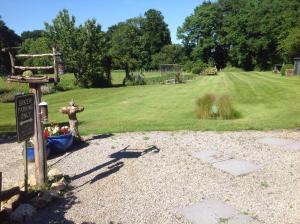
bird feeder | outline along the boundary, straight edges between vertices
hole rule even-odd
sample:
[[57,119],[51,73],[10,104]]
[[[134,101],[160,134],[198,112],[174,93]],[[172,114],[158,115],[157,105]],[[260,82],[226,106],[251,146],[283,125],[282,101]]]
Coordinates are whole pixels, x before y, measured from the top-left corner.
[[48,123],[48,103],[44,101],[39,104],[41,118],[41,122],[45,124]]
[[71,131],[75,141],[81,141],[81,137],[79,133],[78,126],[77,113],[84,111],[84,107],[79,107],[79,106],[75,104],[74,100],[72,99],[69,104],[69,106],[64,107],[60,108],[60,110],[59,111],[64,114],[67,114],[69,118],[69,122],[70,128]]

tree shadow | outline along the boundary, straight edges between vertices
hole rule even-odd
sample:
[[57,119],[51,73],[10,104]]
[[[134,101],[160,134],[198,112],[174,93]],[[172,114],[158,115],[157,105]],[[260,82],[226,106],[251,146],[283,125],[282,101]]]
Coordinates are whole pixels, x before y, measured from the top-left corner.
[[56,200],[50,204],[46,208],[38,210],[38,212],[34,216],[31,223],[34,224],[47,224],[51,223],[60,224],[74,224],[76,223],[72,221],[65,218],[65,215],[70,208],[75,204],[80,203],[76,201],[77,197],[71,192],[70,191],[67,195],[62,198]]
[[[17,141],[17,139],[16,132],[1,132],[0,135],[0,144],[12,143]],[[2,127],[4,126],[0,126],[0,130]]]
[[106,133],[108,134],[103,134],[91,136],[88,137],[84,140],[88,142],[89,141],[100,139],[103,139],[108,138],[114,136],[112,133]]
[[66,152],[51,154],[49,155],[48,160],[52,160],[57,158],[60,157],[59,159],[50,165],[49,164],[49,168],[53,167],[54,166],[65,159],[71,155],[75,152],[79,150],[83,149],[89,146],[89,143],[84,141],[85,142],[76,143],[78,144],[73,145],[71,149],[67,150]]
[[93,177],[93,178],[78,186],[74,187],[74,189],[77,189],[87,184],[92,184],[119,171],[125,164],[122,160],[123,159],[136,159],[150,152],[157,153],[161,150],[157,146],[152,146],[142,151],[135,149],[129,149],[129,145],[123,149],[110,155],[111,160],[97,166],[93,167],[93,168],[82,173],[71,177],[71,181],[73,181],[95,172],[103,168],[107,168],[107,171],[105,171]]

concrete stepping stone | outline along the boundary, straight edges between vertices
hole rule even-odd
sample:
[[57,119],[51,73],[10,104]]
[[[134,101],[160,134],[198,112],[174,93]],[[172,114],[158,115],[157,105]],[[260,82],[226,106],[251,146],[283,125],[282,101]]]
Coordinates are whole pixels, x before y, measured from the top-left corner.
[[214,163],[223,161],[231,159],[232,157],[228,155],[224,155],[223,153],[216,151],[212,150],[210,151],[203,151],[194,153],[193,156],[200,159],[205,162],[212,164]]
[[213,164],[214,167],[231,174],[235,176],[239,176],[249,174],[247,173],[253,172],[259,169],[260,167],[257,165],[248,161],[233,159],[228,160],[219,162]]
[[287,150],[292,151],[300,151],[300,142],[294,140],[281,138],[269,137],[265,138],[263,138],[256,141],[258,142],[267,145],[280,147]]
[[201,202],[201,203],[189,206],[178,210],[179,213],[187,218],[191,222],[194,224],[250,224],[259,224],[259,222],[249,216],[242,214],[234,208],[223,202],[215,200],[205,200]]
[[226,155],[221,152],[220,152],[212,150],[210,151],[203,151],[194,153],[193,156],[200,159],[204,162],[206,162],[212,165],[216,168],[231,174],[235,176],[239,176],[244,175],[257,170],[258,168],[259,170],[259,166],[250,162],[242,160],[233,159],[233,157],[229,155]]

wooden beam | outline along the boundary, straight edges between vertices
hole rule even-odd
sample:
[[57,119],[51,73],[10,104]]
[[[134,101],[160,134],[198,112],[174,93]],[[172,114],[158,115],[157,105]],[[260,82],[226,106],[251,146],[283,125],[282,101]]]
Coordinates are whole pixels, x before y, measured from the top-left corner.
[[19,193],[20,193],[20,188],[18,187],[13,187],[13,188],[6,190],[2,191],[1,194],[0,200],[3,201],[7,200],[13,196]]
[[12,66],[16,69],[23,70],[49,70],[54,68],[54,66],[41,66],[37,67],[25,66]]
[[5,47],[7,48],[2,48],[2,51],[5,52],[9,51],[14,50],[20,49],[22,47]]
[[39,57],[54,56],[58,56],[61,54],[57,53],[56,54],[50,53],[47,53],[43,54],[19,54],[15,56],[18,58],[30,58]]

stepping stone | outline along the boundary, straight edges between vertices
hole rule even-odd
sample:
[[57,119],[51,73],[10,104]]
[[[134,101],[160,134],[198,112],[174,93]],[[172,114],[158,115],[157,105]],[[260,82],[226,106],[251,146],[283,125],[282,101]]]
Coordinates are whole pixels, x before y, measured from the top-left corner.
[[234,208],[230,206],[223,202],[215,200],[206,200],[201,203],[189,206],[177,211],[184,216],[190,221],[194,224],[251,224],[258,224],[260,223],[249,216],[244,215],[239,212]]
[[203,151],[194,153],[193,156],[200,159],[204,162],[210,163],[211,164],[222,161],[228,160],[232,158],[232,157],[228,155],[224,155],[223,153],[217,151],[213,151],[213,150],[211,151]]
[[213,164],[214,167],[224,171],[231,174],[235,176],[238,176],[245,175],[251,172],[255,171],[259,169],[259,166],[253,163],[247,161],[234,159],[232,159],[228,160],[219,162]]
[[273,146],[281,147],[281,148],[292,151],[300,151],[300,142],[294,140],[281,138],[276,138],[266,137],[268,138],[264,138],[257,140],[257,142],[268,145]]

